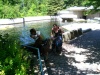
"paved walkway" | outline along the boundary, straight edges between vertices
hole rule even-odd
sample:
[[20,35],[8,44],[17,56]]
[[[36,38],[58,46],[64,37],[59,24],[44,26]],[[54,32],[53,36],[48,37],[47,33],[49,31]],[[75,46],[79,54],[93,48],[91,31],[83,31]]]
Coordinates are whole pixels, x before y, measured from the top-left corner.
[[48,75],[100,75],[100,30],[93,30],[95,31],[91,31],[86,33],[79,37],[75,39],[74,39],[68,43],[67,42],[63,43],[63,49],[61,54],[59,55],[52,53],[54,52],[50,53],[49,57],[49,61],[47,65],[47,67]]

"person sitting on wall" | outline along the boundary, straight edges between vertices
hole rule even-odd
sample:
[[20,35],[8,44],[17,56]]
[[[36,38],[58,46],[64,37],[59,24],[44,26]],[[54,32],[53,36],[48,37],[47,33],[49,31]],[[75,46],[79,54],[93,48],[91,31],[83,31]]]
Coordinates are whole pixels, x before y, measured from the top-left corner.
[[53,39],[52,42],[53,40],[52,44],[52,50],[55,51],[53,49],[56,49],[56,53],[58,50],[61,51],[62,45],[62,35],[63,31],[58,27],[60,26],[58,26],[55,24],[54,24],[52,29],[51,38]]
[[45,40],[45,42],[40,34],[40,31],[36,31],[33,27],[33,29],[30,29],[30,37],[34,39],[35,41],[34,45],[33,46],[37,48],[39,48],[41,55],[45,56],[44,57],[45,62],[47,59],[48,61],[48,53],[49,49],[48,51],[50,45],[49,44],[49,40]]
[[59,31],[61,35],[63,31],[59,28],[60,27],[56,25],[58,24],[54,24],[52,29],[51,36],[52,37],[54,38],[58,36],[59,35]]

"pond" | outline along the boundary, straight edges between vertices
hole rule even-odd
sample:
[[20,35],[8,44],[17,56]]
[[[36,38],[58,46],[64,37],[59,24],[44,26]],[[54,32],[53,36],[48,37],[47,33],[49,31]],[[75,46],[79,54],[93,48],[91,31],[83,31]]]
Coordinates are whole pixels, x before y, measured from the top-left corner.
[[[23,23],[21,24],[15,24],[9,25],[6,27],[2,29],[1,28],[0,26],[0,34],[8,33],[9,34],[15,38],[20,39],[21,40],[21,44],[26,44],[34,42],[34,41],[31,37],[30,39],[30,34],[29,30],[32,28],[36,28],[35,29],[40,31],[42,36],[43,36],[44,40],[45,38],[49,38],[50,37],[51,29],[53,25],[55,22],[53,21],[40,21],[34,22],[35,21],[28,23],[28,22],[24,24]],[[57,21],[56,23],[59,25],[60,25]],[[1,25],[4,26],[6,25]]]

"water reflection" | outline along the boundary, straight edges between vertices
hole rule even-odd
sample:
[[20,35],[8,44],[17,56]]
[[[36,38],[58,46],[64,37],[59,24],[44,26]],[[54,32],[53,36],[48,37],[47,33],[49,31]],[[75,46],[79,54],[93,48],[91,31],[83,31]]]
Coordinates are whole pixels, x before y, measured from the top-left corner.
[[[35,23],[37,22],[25,23],[25,27],[24,28],[23,24],[18,24],[6,25],[6,26],[13,26],[13,28],[9,28],[5,27],[5,26],[5,25],[1,25],[3,28],[3,29],[0,27],[0,32],[1,34],[6,33],[8,33],[12,35],[15,34],[18,36],[21,42],[21,44],[35,43],[34,42],[34,41],[31,37],[30,39],[30,35],[29,31],[31,28],[35,28],[35,29],[40,31],[42,36],[43,36],[44,40],[45,38],[49,38],[50,36],[51,29],[53,24],[55,23],[53,22],[48,21],[46,22],[41,22],[37,23],[39,22]],[[3,30],[4,28],[5,28],[5,30]]]

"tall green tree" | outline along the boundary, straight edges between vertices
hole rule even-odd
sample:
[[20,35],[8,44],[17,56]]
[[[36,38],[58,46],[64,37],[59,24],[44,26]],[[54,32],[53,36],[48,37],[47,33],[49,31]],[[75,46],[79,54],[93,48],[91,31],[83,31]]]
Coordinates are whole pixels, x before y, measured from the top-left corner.
[[100,1],[98,0],[85,0],[83,3],[83,5],[88,6],[93,6],[94,7],[93,11],[95,12],[100,11]]
[[67,8],[71,6],[84,6],[82,4],[84,0],[64,0],[64,4],[65,4],[64,8]]
[[62,10],[64,7],[64,1],[62,0],[48,0],[48,15],[54,15],[55,12],[56,14],[58,10]]
[[59,10],[65,9],[72,6],[92,6],[90,5],[94,6],[94,10],[91,11],[95,12],[94,11],[96,12],[100,10],[100,5],[99,0],[0,0],[0,18],[14,18],[18,17],[33,16],[48,15],[54,15]]
[[4,3],[2,4],[9,4],[13,5],[17,4],[21,2],[21,0],[0,0]]

